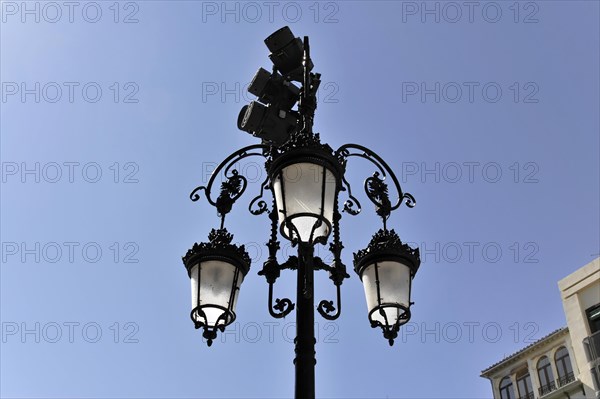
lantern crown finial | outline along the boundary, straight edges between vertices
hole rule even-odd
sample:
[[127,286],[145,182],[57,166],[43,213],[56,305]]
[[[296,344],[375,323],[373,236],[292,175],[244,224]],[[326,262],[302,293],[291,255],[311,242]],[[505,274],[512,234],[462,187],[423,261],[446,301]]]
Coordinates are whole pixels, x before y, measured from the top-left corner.
[[212,229],[208,236],[209,239],[212,245],[226,245],[230,244],[233,238],[233,234],[229,233],[225,228],[221,229]]
[[419,248],[412,248],[407,244],[403,243],[398,235],[393,229],[391,230],[380,229],[379,231],[374,234],[366,249],[360,250],[353,254],[355,267],[358,270],[359,265],[365,264],[365,258],[382,254],[394,255],[408,259],[413,267],[411,268],[413,275],[416,273],[420,265],[420,257]]
[[192,259],[215,253],[230,253],[240,260],[243,267],[244,274],[246,274],[251,264],[251,260],[243,245],[236,245],[231,243],[233,239],[233,234],[228,232],[226,228],[219,229],[212,229],[208,236],[209,242],[194,243],[192,248],[187,251],[186,255],[181,258],[188,269],[195,264]]

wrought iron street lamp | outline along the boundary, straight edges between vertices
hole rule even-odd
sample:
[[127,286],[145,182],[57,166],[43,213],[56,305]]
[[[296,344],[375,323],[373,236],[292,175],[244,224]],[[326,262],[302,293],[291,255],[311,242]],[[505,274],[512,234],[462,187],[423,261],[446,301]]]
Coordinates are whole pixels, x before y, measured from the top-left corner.
[[[354,267],[364,286],[371,327],[381,327],[386,338],[392,346],[400,327],[411,319],[411,283],[420,265],[419,250],[402,243],[394,230],[387,230],[387,221],[391,213],[404,203],[410,207],[416,206],[414,196],[403,192],[394,173],[383,159],[366,147],[354,144],[347,144],[334,151],[328,144],[321,144],[319,134],[312,131],[320,74],[313,72],[308,37],[295,38],[287,26],[274,33],[265,40],[274,66],[271,74],[260,68],[248,89],[259,98],[241,110],[238,120],[239,128],[261,139],[262,143],[245,147],[228,156],[214,171],[207,185],[198,187],[189,195],[193,202],[199,200],[201,191],[221,217],[220,229],[210,231],[209,242],[194,245],[183,258],[192,286],[192,319],[196,328],[202,328],[210,346],[216,335],[235,320],[235,308],[241,284],[250,267],[250,259],[244,248],[231,243],[233,237],[224,227],[226,216],[247,188],[248,180],[233,166],[241,160],[253,156],[265,157],[266,179],[260,184],[260,193],[250,201],[248,209],[254,215],[268,214],[271,224],[270,235],[267,245],[270,254],[258,274],[266,278],[268,285],[268,310],[272,317],[283,318],[296,308],[295,368],[296,372],[295,397],[313,399],[315,394],[314,271],[326,270],[336,289],[336,301],[322,299],[316,308],[321,316],[329,320],[336,320],[341,314],[341,283],[349,276],[341,259],[343,246],[340,237],[341,211],[355,216],[361,212],[361,204],[353,194],[345,175],[347,161],[354,156],[372,161],[377,170],[364,183],[365,192],[384,225],[372,238],[367,248],[354,253]],[[288,298],[273,298],[273,287],[281,272],[286,269],[297,270],[297,288],[295,304]],[[280,246],[278,233],[298,248],[298,255],[279,263],[277,253]],[[313,254],[315,246],[328,244],[334,260],[329,265]],[[215,199],[213,193],[216,180],[222,173],[225,177]],[[390,179],[397,196],[392,202],[387,186]],[[348,197],[340,211],[339,196],[344,191]],[[265,191],[271,191],[270,207],[264,197]],[[302,83],[299,89],[293,82]]]
[[191,316],[196,328],[204,327],[204,336],[210,346],[217,333],[217,329],[223,332],[225,327],[236,319],[235,308],[241,283],[249,270],[250,264],[250,258],[243,246],[238,246],[231,244],[233,236],[224,229],[214,230],[209,235],[209,242],[196,244],[189,250],[183,260],[191,280],[192,307]]
[[394,231],[380,230],[373,238],[366,249],[360,251],[354,255],[355,270],[363,282],[369,313],[369,319],[373,327],[382,327],[384,336],[392,345],[401,325],[405,324],[410,318],[410,304],[411,284],[420,264],[418,249],[414,250],[401,242],[398,236]]

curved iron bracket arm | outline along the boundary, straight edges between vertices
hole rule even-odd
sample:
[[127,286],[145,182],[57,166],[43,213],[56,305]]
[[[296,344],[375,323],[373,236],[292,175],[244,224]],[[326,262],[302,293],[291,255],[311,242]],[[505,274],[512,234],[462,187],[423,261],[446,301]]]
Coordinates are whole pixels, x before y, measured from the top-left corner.
[[[289,269],[296,269],[298,260],[296,256],[291,256],[287,261],[280,265],[277,260],[277,252],[280,246],[277,236],[277,216],[274,202],[273,208],[269,213],[269,217],[271,221],[271,231],[270,238],[267,244],[269,251],[269,256],[266,262],[264,262],[262,270],[258,272],[258,275],[264,276],[269,284],[268,303],[268,310],[270,315],[275,318],[282,318],[289,314],[295,308],[295,304],[288,298],[276,298],[273,305],[273,287],[282,270]],[[251,202],[252,204],[256,199]],[[266,208],[266,203],[264,207]],[[262,189],[261,194],[262,197]]]
[[289,314],[295,307],[295,304],[288,298],[282,298],[284,299],[276,298],[275,300],[275,304],[273,304],[273,287],[274,283],[269,283],[269,296],[268,300],[269,302],[268,307],[270,315],[275,318],[283,318]]
[[341,284],[336,284],[336,299],[337,303],[335,306],[333,301],[321,300],[317,308],[317,310],[322,317],[328,320],[335,320],[340,316],[341,312],[341,287],[340,289]]
[[[364,187],[368,198],[376,207],[378,215],[385,221],[392,211],[397,210],[404,201],[407,206],[413,208],[416,204],[416,199],[409,193],[404,193],[398,180],[395,174],[385,161],[377,154],[371,150],[363,146],[355,144],[344,144],[336,152],[336,156],[340,156],[346,159],[352,157],[359,157],[368,160],[376,166],[378,170],[370,177],[365,180]],[[348,192],[349,198],[344,204],[344,211],[352,215],[356,215],[361,212],[361,206],[359,201],[352,194],[350,185],[344,176],[343,183]],[[389,175],[398,194],[398,198],[394,204],[390,203],[387,185],[384,181]],[[357,152],[352,152],[352,150],[357,150]]]
[[288,298],[282,298],[284,299],[276,298],[275,300],[275,304],[273,304],[273,286],[276,280],[280,275],[280,271],[286,269],[295,269],[298,261],[297,257],[291,256],[287,261],[280,265],[274,259],[270,259],[265,262],[262,270],[257,273],[260,275],[265,276],[269,285],[268,302],[268,309],[271,316],[275,318],[282,318],[288,315],[295,308],[295,304]]
[[336,303],[334,306],[334,301],[328,300],[321,300],[317,308],[317,310],[322,317],[328,320],[336,320],[341,314],[341,285],[344,279],[350,277],[345,271],[345,267],[343,268],[337,263],[333,266],[326,265],[320,257],[314,257],[314,270],[324,270],[330,272],[330,278],[334,283],[336,287]]
[[[200,192],[203,191],[208,202],[217,209],[218,214],[221,218],[221,227],[223,227],[225,215],[229,213],[233,205],[241,196],[246,190],[248,183],[247,178],[239,173],[237,169],[233,168],[236,163],[245,158],[252,156],[262,156],[267,158],[272,147],[264,144],[255,144],[240,149],[225,158],[213,172],[206,186],[197,186],[190,194],[190,198],[193,202],[200,200]],[[252,214],[259,214],[268,210],[263,200],[258,202],[258,209],[254,211],[251,209],[253,205],[262,195],[265,187],[268,187],[268,177],[261,185],[261,191],[260,195],[252,200],[249,207]],[[213,200],[212,192],[215,181],[220,174],[222,170],[224,175],[227,180],[221,183],[219,196]]]

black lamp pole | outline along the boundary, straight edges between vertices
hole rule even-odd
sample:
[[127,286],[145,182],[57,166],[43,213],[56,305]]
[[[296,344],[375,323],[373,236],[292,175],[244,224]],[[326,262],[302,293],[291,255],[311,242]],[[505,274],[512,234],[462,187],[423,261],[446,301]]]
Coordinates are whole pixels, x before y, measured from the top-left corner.
[[[295,398],[315,398],[315,368],[316,362],[314,322],[314,249],[313,244],[299,243],[298,248],[298,259],[296,305],[296,330],[297,335],[294,341],[295,345]],[[302,123],[301,134],[312,134],[312,128],[316,103],[316,94],[311,91],[310,58],[309,36],[305,36],[303,42],[303,90],[299,102],[299,111]]]
[[[297,295],[296,323],[297,333],[295,340],[295,349],[296,357],[294,361],[296,370],[295,394],[296,398],[315,398],[315,370],[316,360],[315,353],[314,312],[314,249],[312,244],[299,243],[298,250]],[[304,82],[302,96],[300,100],[299,109],[303,124],[303,133],[312,135],[312,127],[316,102],[316,95],[311,90],[312,85],[309,68],[310,62],[310,50],[308,36],[304,36],[303,53]]]
[[[340,285],[349,276],[341,259],[339,193],[344,190],[349,198],[343,203],[342,211],[354,216],[361,212],[361,206],[344,175],[347,160],[351,157],[360,157],[373,163],[377,168],[374,174],[365,180],[364,189],[378,216],[382,218],[383,228],[374,235],[368,247],[354,254],[355,270],[364,283],[371,327],[382,327],[384,336],[392,346],[400,326],[410,319],[410,298],[411,282],[420,264],[419,252],[402,243],[395,232],[387,229],[386,222],[392,212],[404,204],[412,208],[416,203],[411,194],[403,192],[394,173],[380,156],[367,148],[356,144],[345,144],[335,151],[329,145],[320,143],[319,134],[313,132],[313,123],[317,102],[316,95],[320,82],[320,74],[311,72],[312,66],[308,37],[296,38],[285,26],[266,39],[274,66],[272,75],[261,67],[248,90],[258,96],[258,100],[243,108],[238,119],[238,127],[262,139],[262,143],[245,147],[228,156],[214,171],[207,185],[198,187],[189,195],[193,202],[199,200],[201,190],[221,218],[220,228],[211,232],[208,243],[194,244],[183,259],[192,283],[193,301],[191,317],[196,328],[203,328],[209,347],[218,333],[235,320],[235,305],[242,280],[250,268],[250,259],[243,246],[231,244],[232,236],[224,227],[225,217],[245,191],[249,180],[235,168],[236,162],[251,156],[264,156],[267,176],[260,186],[260,194],[251,200],[248,209],[253,215],[268,214],[271,221],[270,240],[266,243],[270,254],[258,274],[264,276],[269,284],[268,311],[273,318],[283,318],[296,308],[295,369],[295,397],[299,399],[315,399],[315,320],[314,272],[320,270],[327,271],[336,288],[336,302],[322,299],[316,308],[320,315],[327,320],[336,320],[341,314]],[[273,298],[273,286],[282,271],[288,269],[297,271],[296,303],[287,298]],[[298,248],[298,253],[279,265],[277,255],[279,247],[278,232]],[[331,235],[330,249],[334,259],[329,265],[314,255],[314,244],[327,244]],[[218,197],[214,199],[211,194],[216,180],[222,171],[226,179],[221,184]],[[393,203],[388,193],[388,176],[399,196]],[[273,201],[271,209],[263,198],[264,191],[272,191]],[[285,175],[293,167],[301,175],[298,181]],[[216,299],[215,292],[230,293]],[[300,90],[292,81],[303,82]],[[298,100],[298,111],[290,110]],[[225,274],[231,276],[231,283],[225,278]],[[209,297],[216,303],[206,302]],[[217,262],[220,272],[216,273]]]
[[294,341],[295,345],[295,352],[296,356],[294,360],[295,368],[295,398],[315,398],[315,367],[316,363],[315,350],[314,315],[314,298],[313,293],[314,287],[313,246],[308,244],[300,244],[298,250],[297,292],[296,309],[296,323],[297,335]]

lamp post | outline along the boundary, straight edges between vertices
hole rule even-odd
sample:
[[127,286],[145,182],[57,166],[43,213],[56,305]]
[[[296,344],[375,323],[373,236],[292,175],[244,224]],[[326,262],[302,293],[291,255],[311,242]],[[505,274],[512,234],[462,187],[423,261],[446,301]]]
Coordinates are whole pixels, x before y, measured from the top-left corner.
[[[250,267],[250,259],[243,246],[231,244],[233,237],[224,226],[226,216],[247,188],[248,180],[234,168],[235,163],[252,155],[265,157],[266,179],[260,184],[260,193],[249,202],[248,210],[254,215],[268,214],[270,220],[269,255],[258,274],[266,278],[268,285],[268,311],[273,318],[283,318],[296,308],[295,369],[295,398],[315,398],[314,271],[326,270],[336,289],[336,300],[321,300],[316,308],[320,315],[328,320],[336,320],[341,314],[341,284],[349,276],[341,259],[343,246],[340,237],[341,211],[355,216],[361,212],[361,204],[353,194],[345,175],[346,162],[354,156],[372,161],[377,170],[364,181],[364,190],[384,225],[372,238],[368,247],[354,254],[355,271],[363,282],[371,327],[382,327],[384,336],[392,346],[400,327],[411,319],[411,283],[420,265],[419,250],[402,243],[394,230],[387,230],[387,221],[391,213],[404,203],[411,208],[415,205],[414,196],[403,192],[395,175],[385,161],[370,149],[356,144],[347,144],[334,151],[328,144],[321,144],[319,134],[312,132],[320,74],[313,72],[308,37],[296,38],[287,26],[275,32],[265,40],[274,66],[272,73],[259,69],[248,90],[259,98],[243,108],[238,119],[239,128],[261,139],[262,143],[245,147],[228,156],[214,171],[207,185],[195,188],[190,195],[192,201],[199,200],[203,194],[221,218],[220,227],[211,231],[208,242],[194,244],[183,258],[192,286],[192,319],[196,328],[202,328],[209,347],[219,332],[236,319],[235,307],[242,282]],[[295,304],[288,298],[273,298],[273,287],[281,272],[286,269],[297,270],[297,287]],[[279,263],[277,253],[279,248],[278,233],[298,249],[298,255]],[[329,248],[333,256],[332,264],[327,264],[313,254],[315,245],[326,245],[331,237]],[[390,179],[397,196],[392,202],[387,188]],[[214,190],[215,182],[222,172],[225,178],[218,190]],[[348,196],[340,212],[339,195],[344,191]],[[271,191],[272,199],[270,207],[264,197],[265,191]],[[303,85],[299,89],[293,82]],[[212,191],[218,191],[216,199]]]

